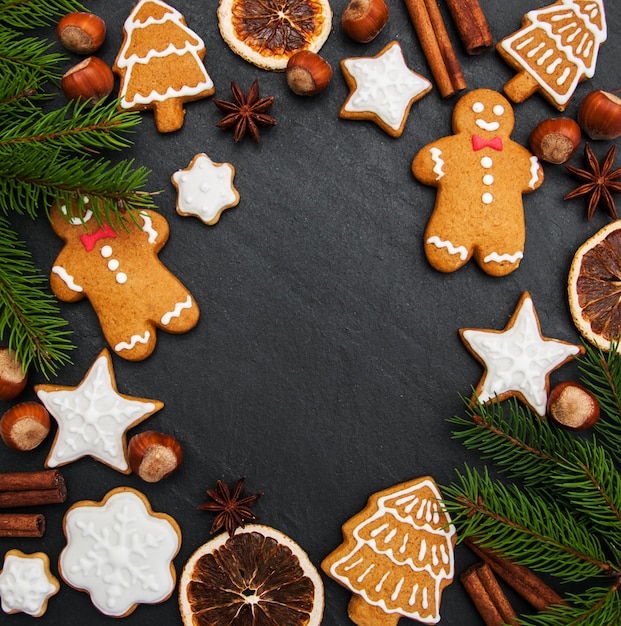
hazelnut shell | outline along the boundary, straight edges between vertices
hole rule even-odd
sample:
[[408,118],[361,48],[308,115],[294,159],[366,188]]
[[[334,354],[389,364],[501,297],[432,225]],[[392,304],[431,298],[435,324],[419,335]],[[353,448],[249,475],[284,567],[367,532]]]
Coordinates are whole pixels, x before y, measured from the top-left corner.
[[381,31],[387,23],[389,16],[389,10],[388,6],[384,0],[351,0],[342,14],[341,19],[342,30],[353,40],[360,43],[368,43],[374,39]]
[[97,57],[91,56],[69,69],[62,78],[61,85],[63,92],[68,99],[86,101],[92,106],[109,95],[114,87],[114,77],[111,69],[104,61]]
[[324,90],[330,82],[332,77],[332,69],[329,63],[319,55],[309,50],[302,50],[293,54],[288,61],[286,69],[286,78],[289,88],[298,95],[305,96],[311,96],[316,95]]
[[596,90],[588,94],[582,101],[579,107],[577,116],[578,122],[586,134],[593,140],[611,140],[615,139],[621,135],[621,98],[611,93],[600,90]]
[[91,13],[83,12],[74,12],[66,15],[59,20],[57,27],[57,33],[59,40],[64,47],[70,51],[77,54],[90,55],[99,49],[105,40],[106,32],[106,25],[103,19],[98,16]]
[[170,476],[181,464],[183,457],[181,445],[175,437],[169,434],[152,431],[145,431],[133,436],[130,440],[128,446],[128,459],[131,470],[146,482],[154,483]]
[[49,433],[51,425],[49,414],[45,407],[37,402],[22,402],[8,409],[0,419],[0,436],[6,445],[14,450],[27,451],[32,450],[42,443]]
[[598,401],[592,393],[581,384],[571,381],[560,382],[550,393],[547,405],[547,415],[555,422],[567,428],[575,430],[584,430],[593,426],[600,416],[600,409]]
[[7,346],[0,347],[0,400],[11,400],[17,397],[24,389],[27,383],[28,377],[27,372],[25,372],[21,363],[15,359],[14,355]]
[[560,117],[542,120],[533,130],[530,136],[530,145],[533,152],[540,160],[555,164],[565,163],[574,155],[581,142],[581,133],[579,125],[572,118]]

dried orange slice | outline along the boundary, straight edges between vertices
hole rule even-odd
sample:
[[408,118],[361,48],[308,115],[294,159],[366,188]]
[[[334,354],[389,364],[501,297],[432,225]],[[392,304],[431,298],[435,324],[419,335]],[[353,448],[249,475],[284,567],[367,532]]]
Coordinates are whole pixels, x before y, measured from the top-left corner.
[[610,350],[611,344],[621,337],[621,219],[607,225],[590,238],[578,249],[571,264],[568,282],[568,291],[570,310],[574,321],[581,334],[590,342],[606,351]]
[[332,27],[332,11],[328,0],[221,0],[218,9],[219,26],[222,37],[235,53],[262,69],[284,71],[289,58],[296,52],[303,49],[318,52],[327,39]]
[[261,626],[265,625],[298,626],[320,626],[323,613],[323,584],[316,569],[300,546],[281,532],[263,525],[249,524],[231,536],[226,533],[219,535],[202,546],[190,557],[181,575],[179,589],[179,603],[184,626]]

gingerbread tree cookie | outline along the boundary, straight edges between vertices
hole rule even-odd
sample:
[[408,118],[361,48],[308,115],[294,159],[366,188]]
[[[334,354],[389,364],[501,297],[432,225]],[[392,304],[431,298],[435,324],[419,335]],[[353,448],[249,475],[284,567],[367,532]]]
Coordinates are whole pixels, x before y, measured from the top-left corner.
[[522,28],[498,43],[497,50],[504,59],[519,73],[504,86],[505,93],[514,102],[522,102],[537,90],[561,112],[565,109],[578,84],[594,75],[599,48],[607,36],[607,30],[603,0],[561,0],[551,5],[528,12],[523,19]]
[[396,626],[402,616],[429,624],[436,624],[440,619],[439,610],[442,590],[453,580],[455,531],[447,512],[442,508],[440,492],[431,477],[422,477],[374,494],[364,509],[343,525],[344,542],[322,562],[322,568],[330,576],[354,594],[349,605],[349,617],[358,626]]
[[120,98],[122,107],[131,110],[154,109],[157,130],[161,132],[169,132],[177,130],[182,126],[185,113],[183,103],[213,95],[214,85],[202,62],[205,54],[204,41],[188,27],[182,14],[161,0],[140,0],[131,12],[124,25],[125,39],[112,68],[121,78]]
[[517,269],[523,256],[525,237],[525,225],[522,195],[538,188],[543,183],[543,172],[536,157],[525,148],[510,139],[514,124],[514,115],[511,105],[500,93],[487,89],[478,89],[467,94],[458,101],[453,114],[453,135],[442,138],[422,148],[413,160],[412,169],[414,175],[420,182],[438,188],[434,210],[428,223],[424,238],[425,253],[430,264],[439,271],[452,272],[462,267],[473,257],[486,273],[496,276],[503,276]]
[[105,337],[116,354],[128,360],[137,361],[146,358],[155,350],[157,329],[172,333],[184,333],[195,326],[199,318],[199,308],[189,291],[159,260],[158,255],[168,238],[169,228],[165,217],[153,211],[143,210],[136,215],[136,222],[128,218],[124,226],[118,225],[114,230],[108,223],[98,225],[88,208],[82,219],[76,217],[68,218],[65,214],[76,215],[75,207],[72,212],[65,206],[54,205],[50,211],[51,226],[65,244],[52,267],[50,281],[52,291],[62,301],[75,302],[87,297],[97,314]]

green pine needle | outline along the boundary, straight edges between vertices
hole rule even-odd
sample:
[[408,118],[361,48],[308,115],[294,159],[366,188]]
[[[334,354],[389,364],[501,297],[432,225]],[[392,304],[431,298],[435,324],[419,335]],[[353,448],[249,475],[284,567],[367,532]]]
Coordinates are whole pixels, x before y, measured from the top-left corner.
[[12,26],[17,28],[26,29],[49,25],[62,16],[67,13],[86,10],[80,3],[73,0],[0,0],[0,28],[2,28],[1,24]]
[[32,37],[24,37],[22,33],[5,27],[0,27],[2,34],[0,38],[0,75],[8,77],[24,68],[30,70],[35,76],[39,76],[47,80],[61,78],[59,65],[67,58],[61,54],[49,52],[53,44],[45,40]]
[[60,366],[70,362],[67,352],[73,348],[70,340],[71,334],[66,321],[61,318],[55,299],[46,291],[47,281],[32,263],[31,255],[12,230],[7,219],[0,216],[0,298],[0,336],[8,335],[8,345],[26,372],[33,365],[47,377],[55,374]]

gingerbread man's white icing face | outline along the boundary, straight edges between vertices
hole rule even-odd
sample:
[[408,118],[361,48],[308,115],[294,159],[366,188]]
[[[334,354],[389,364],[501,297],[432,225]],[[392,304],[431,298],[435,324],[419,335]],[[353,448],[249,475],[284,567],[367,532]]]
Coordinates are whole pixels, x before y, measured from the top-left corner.
[[497,93],[491,100],[488,97],[484,103],[478,92],[474,91],[460,99],[455,108],[453,118],[454,133],[469,132],[473,134],[479,134],[485,137],[492,135],[501,135],[507,137],[511,135],[514,125],[514,114],[511,105],[501,94]]

